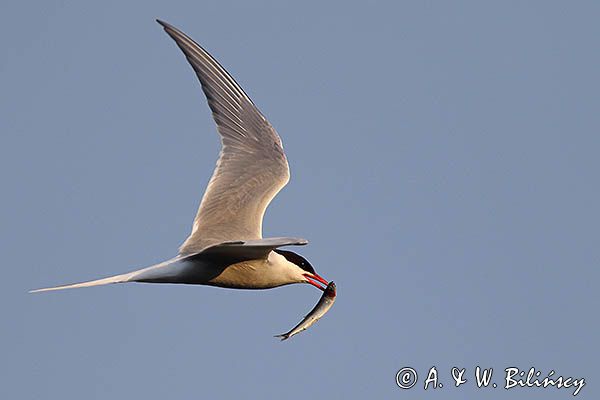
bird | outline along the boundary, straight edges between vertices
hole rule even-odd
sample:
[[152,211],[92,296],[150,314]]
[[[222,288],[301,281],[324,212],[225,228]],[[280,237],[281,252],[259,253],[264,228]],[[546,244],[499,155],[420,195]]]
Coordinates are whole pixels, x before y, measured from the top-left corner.
[[206,285],[234,289],[268,289],[291,284],[309,284],[324,291],[329,282],[319,275],[305,257],[280,247],[305,245],[309,242],[304,238],[286,237],[262,238],[262,226],[265,210],[276,195],[289,181],[290,176],[288,163],[281,140],[277,132],[231,75],[203,48],[180,30],[162,20],[156,20],[182,51],[199,79],[221,139],[221,150],[213,173],[200,203],[190,234],[180,247],[177,255],[169,260],[144,268],[122,274],[84,282],[32,290],[31,293],[130,282]]

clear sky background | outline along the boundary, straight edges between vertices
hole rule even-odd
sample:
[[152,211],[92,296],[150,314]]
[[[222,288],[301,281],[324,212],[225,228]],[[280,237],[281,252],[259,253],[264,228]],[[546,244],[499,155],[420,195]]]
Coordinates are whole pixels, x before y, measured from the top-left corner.
[[[599,277],[600,249],[600,89],[599,2],[464,2],[334,2],[220,1],[1,2],[0,36],[0,171],[2,183],[0,243],[3,260],[0,296],[0,399],[218,398],[462,398],[476,395],[499,399],[533,398],[569,399],[574,389],[474,389],[474,366],[494,367],[493,381],[503,386],[503,370],[511,366],[587,380],[578,398],[598,398]],[[306,284],[253,292],[194,286],[128,284],[32,295],[29,289],[102,277],[146,266],[173,256],[187,234],[218,154],[219,142],[204,96],[182,53],[153,19],[170,21],[204,46],[225,66],[279,131],[291,165],[292,179],[266,212],[264,236],[302,236],[311,243],[299,249],[323,276],[338,283],[339,299],[328,315],[310,330],[282,344],[271,336],[289,330],[318,300],[320,293]],[[418,386],[405,392],[395,385],[395,372],[408,365],[419,372]],[[423,392],[423,377],[435,365],[444,388]],[[452,366],[467,368],[468,383],[455,389],[448,373]]]

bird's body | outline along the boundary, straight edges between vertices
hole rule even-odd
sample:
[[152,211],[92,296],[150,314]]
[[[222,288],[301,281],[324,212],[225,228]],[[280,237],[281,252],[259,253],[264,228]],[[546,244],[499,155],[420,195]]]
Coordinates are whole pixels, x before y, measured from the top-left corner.
[[[269,250],[273,245],[270,241],[287,241],[291,238],[272,238],[246,242],[228,242],[208,248],[202,252],[185,255],[181,254],[164,262],[127,273],[91,281],[34,290],[31,292],[38,292],[95,286],[116,283],[136,282],[204,285],[236,289],[268,289],[295,283],[308,283],[324,290],[317,282],[327,285],[327,281],[318,275],[304,258],[295,253],[281,250]],[[308,243],[302,239],[293,239],[293,241],[283,245],[300,245]],[[260,246],[261,242],[268,243],[267,246]]]
[[180,31],[166,23],[158,21],[182,50],[198,77],[211,109],[221,137],[222,147],[217,165],[202,200],[194,222],[192,232],[181,247],[178,256],[159,264],[127,273],[87,282],[35,290],[35,292],[130,282],[190,284],[208,285],[236,289],[266,289],[294,283],[308,283],[324,290],[328,282],[317,274],[307,260],[295,253],[278,249],[283,246],[307,244],[307,240],[295,238],[262,238],[262,220],[268,204],[289,180],[289,168],[280,138],[275,130],[231,76],[200,46]]
[[138,271],[131,279],[136,282],[159,283],[199,284],[228,288],[241,289],[267,289],[294,283],[304,283],[305,279],[303,275],[304,271],[288,261],[282,256],[274,251],[271,251],[266,259],[257,259],[237,262],[233,264],[220,265],[216,262],[196,257],[169,260],[168,264],[161,264]]

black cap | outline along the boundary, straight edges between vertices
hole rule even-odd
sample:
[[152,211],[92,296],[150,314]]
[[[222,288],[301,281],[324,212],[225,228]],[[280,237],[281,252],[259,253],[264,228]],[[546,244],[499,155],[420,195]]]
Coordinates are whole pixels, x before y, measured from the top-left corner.
[[291,251],[282,250],[278,249],[273,250],[279,254],[283,255],[288,261],[296,265],[302,269],[312,274],[316,274],[315,270],[309,262],[303,257]]

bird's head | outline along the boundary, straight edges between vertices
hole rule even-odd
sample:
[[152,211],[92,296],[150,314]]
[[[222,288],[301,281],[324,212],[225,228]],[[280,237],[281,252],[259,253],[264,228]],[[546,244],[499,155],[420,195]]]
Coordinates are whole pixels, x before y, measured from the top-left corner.
[[[304,282],[312,285],[324,291],[327,284],[328,286],[328,281],[326,280],[318,274],[316,272],[310,263],[303,257],[291,251],[276,249],[275,252],[285,257],[287,261],[288,261],[294,264],[302,270],[302,275],[305,281]],[[324,287],[320,284],[326,285]]]

